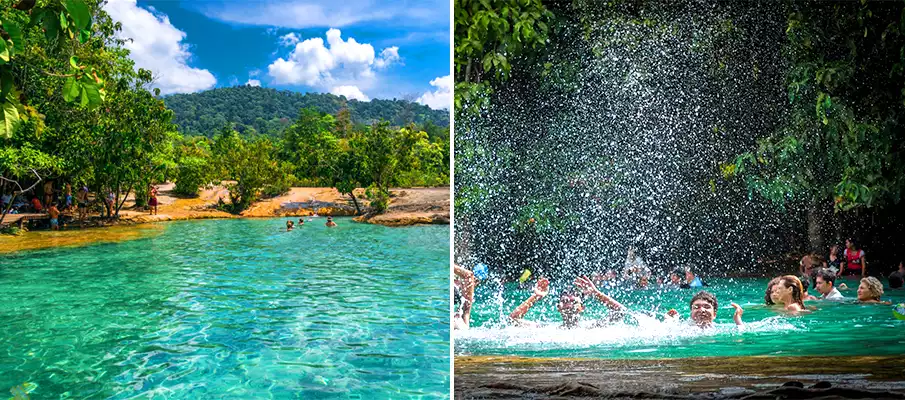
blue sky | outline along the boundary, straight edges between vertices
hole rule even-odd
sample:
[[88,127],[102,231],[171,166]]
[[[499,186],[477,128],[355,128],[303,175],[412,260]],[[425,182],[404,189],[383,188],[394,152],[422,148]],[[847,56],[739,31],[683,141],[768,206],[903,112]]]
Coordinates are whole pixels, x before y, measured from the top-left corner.
[[196,92],[212,88],[248,84],[304,92],[329,92],[363,100],[378,98],[404,98],[418,101],[435,109],[448,108],[451,96],[449,25],[449,1],[433,0],[420,1],[318,0],[246,0],[162,1],[110,0],[104,9],[124,26],[121,36],[134,39],[127,44],[137,65],[155,72],[155,84],[164,94]]

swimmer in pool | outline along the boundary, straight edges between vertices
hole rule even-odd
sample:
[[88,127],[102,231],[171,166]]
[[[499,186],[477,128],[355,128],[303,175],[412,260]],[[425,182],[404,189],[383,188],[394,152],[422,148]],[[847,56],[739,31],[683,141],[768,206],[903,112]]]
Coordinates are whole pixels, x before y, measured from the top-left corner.
[[[689,322],[703,329],[711,328],[715,319],[718,305],[716,297],[712,294],[706,291],[699,291],[691,300],[690,304],[691,320]],[[742,319],[743,309],[737,304],[731,302],[731,307],[735,308],[734,319],[736,325],[741,326],[743,325]],[[666,314],[670,318],[678,318],[678,312],[674,309],[672,309]]]
[[884,294],[883,285],[876,277],[867,277],[862,279],[857,290],[857,298],[860,303],[892,304],[890,302],[880,300],[881,296]]
[[787,275],[773,279],[768,286],[770,303],[775,304],[780,304],[784,306],[785,310],[798,313],[805,310],[802,296],[804,292],[803,286],[799,278],[793,275]]
[[286,230],[288,231],[292,231],[293,229],[293,222],[291,221],[287,221],[286,224]]
[[474,296],[474,290],[477,283],[477,280],[473,272],[458,265],[454,264],[455,281],[454,281],[457,294],[461,295],[461,302],[460,307],[456,312],[454,318],[454,329],[459,330],[468,330],[470,323],[470,315],[473,304]]
[[327,221],[325,225],[328,227],[335,227],[338,225],[334,222],[333,221],[331,216],[327,216]]
[[[567,292],[560,294],[557,308],[563,319],[562,327],[567,328],[577,327],[581,314],[585,310],[581,297],[572,292]],[[527,321],[522,319],[534,304],[549,293],[549,281],[545,278],[540,278],[535,286],[533,294],[515,309],[510,315],[510,320],[518,325],[537,326],[537,322]],[[583,292],[594,297],[609,307],[611,311],[611,319],[622,315],[625,307],[608,296],[600,292],[588,278],[580,277],[574,282]]]
[[304,218],[300,218],[298,221],[298,225],[300,226],[304,225]]

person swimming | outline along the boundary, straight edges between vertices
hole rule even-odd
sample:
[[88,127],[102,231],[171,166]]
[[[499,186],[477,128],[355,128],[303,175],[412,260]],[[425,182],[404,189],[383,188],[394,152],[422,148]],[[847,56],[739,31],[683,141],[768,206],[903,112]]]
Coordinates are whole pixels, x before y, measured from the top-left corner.
[[455,312],[454,321],[454,330],[467,330],[470,325],[470,316],[474,299],[474,290],[478,281],[474,273],[454,263],[455,280],[454,281],[457,294],[461,300],[459,309]]
[[292,231],[293,229],[293,221],[287,221],[286,224],[286,230],[288,231]]
[[857,297],[859,302],[864,303],[892,304],[890,302],[880,300],[881,296],[884,294],[883,285],[876,277],[867,277],[861,279],[860,284],[857,290]]
[[707,286],[699,277],[695,275],[690,268],[685,270],[685,283],[680,287],[687,288],[693,288]]
[[[563,320],[561,327],[566,328],[573,328],[577,327],[585,308],[581,297],[570,291],[560,294],[557,309]],[[523,320],[524,316],[536,302],[545,297],[549,292],[549,280],[541,277],[536,284],[532,295],[517,307],[509,316],[510,321],[519,325],[536,327],[537,322]],[[574,282],[581,290],[602,302],[612,311],[611,318],[615,318],[621,315],[626,308],[622,305],[599,291],[587,277],[580,277]]]
[[335,227],[338,225],[332,220],[332,216],[327,216],[327,221],[325,225],[325,226],[330,227]]
[[298,223],[299,227],[300,226],[304,225],[304,218],[299,218]]
[[804,292],[803,286],[800,280],[795,275],[787,275],[775,278],[768,285],[768,304],[782,304],[787,311],[798,312],[805,310],[802,297]]
[[[716,297],[712,294],[706,291],[701,291],[692,297],[690,304],[690,323],[703,329],[707,329],[712,327],[715,319],[718,307],[718,303]],[[743,311],[742,307],[735,303],[730,303],[735,310],[733,318],[737,326],[745,325],[742,320]],[[678,318],[678,312],[674,309],[667,311],[667,317],[672,318]]]

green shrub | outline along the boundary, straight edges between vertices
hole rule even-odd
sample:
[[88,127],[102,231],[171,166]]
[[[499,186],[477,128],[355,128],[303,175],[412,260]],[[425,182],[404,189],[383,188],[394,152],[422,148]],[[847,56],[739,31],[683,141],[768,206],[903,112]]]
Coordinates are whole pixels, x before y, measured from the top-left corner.
[[379,188],[374,185],[370,185],[365,192],[365,197],[370,200],[370,207],[377,213],[381,213],[385,212],[388,206],[389,202],[389,195],[388,191]]
[[192,197],[197,196],[200,188],[209,184],[209,168],[207,159],[200,157],[187,156],[180,159],[178,168],[175,176],[176,184],[173,190],[175,194]]

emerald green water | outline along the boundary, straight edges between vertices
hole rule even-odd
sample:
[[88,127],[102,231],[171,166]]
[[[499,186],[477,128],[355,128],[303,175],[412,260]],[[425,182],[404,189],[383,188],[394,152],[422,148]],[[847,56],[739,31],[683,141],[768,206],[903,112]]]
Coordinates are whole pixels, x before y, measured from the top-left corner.
[[[601,327],[591,327],[592,323],[606,314],[606,307],[592,300],[585,300],[584,329],[563,329],[558,326],[561,318],[556,309],[557,294],[567,283],[551,284],[551,294],[535,304],[524,319],[541,322],[538,328],[515,327],[502,323],[516,306],[530,295],[529,289],[519,290],[515,284],[507,284],[502,291],[491,282],[483,282],[478,286],[470,331],[454,331],[456,355],[502,355],[548,357],[579,357],[617,359],[705,357],[712,356],[756,356],[905,355],[905,321],[895,319],[890,305],[862,304],[854,303],[858,281],[853,279],[845,281],[852,289],[841,293],[851,301],[840,303],[817,301],[804,302],[813,311],[794,316],[763,304],[767,279],[714,279],[706,289],[716,295],[718,300],[717,326],[710,330],[664,321],[652,312],[663,314],[671,308],[678,310],[684,319],[689,318],[689,301],[698,290],[690,289],[603,290],[633,311],[632,316],[621,322]],[[731,300],[743,306],[745,326],[740,330],[732,322]],[[905,302],[905,291],[887,289],[883,299],[899,303]]]
[[0,392],[27,381],[37,384],[32,398],[122,399],[127,398],[365,398],[449,398],[449,226],[389,228],[338,218],[339,228],[326,229],[321,218],[285,233],[285,219],[192,221],[168,223],[149,237],[116,243],[5,254],[0,259]]

